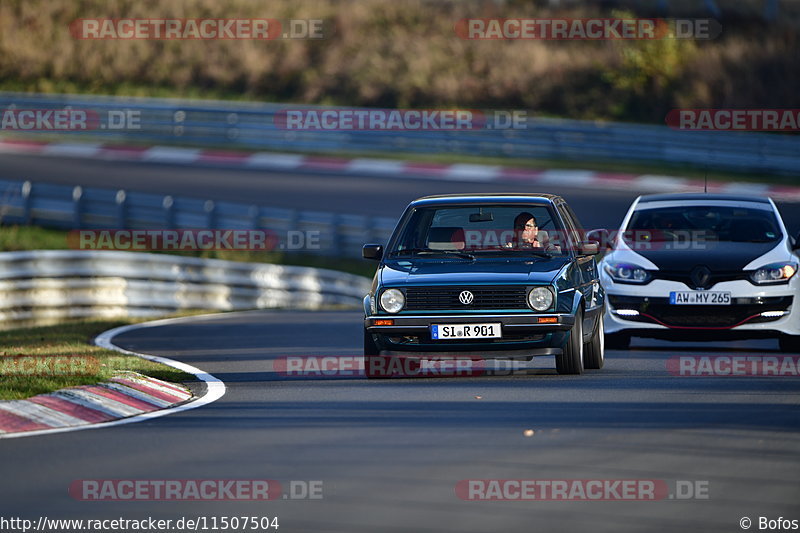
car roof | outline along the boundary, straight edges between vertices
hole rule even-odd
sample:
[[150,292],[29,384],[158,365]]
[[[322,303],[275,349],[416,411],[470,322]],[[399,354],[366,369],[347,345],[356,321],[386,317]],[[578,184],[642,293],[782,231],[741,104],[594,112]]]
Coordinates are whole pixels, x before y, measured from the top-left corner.
[[552,204],[563,200],[560,196],[546,193],[463,193],[459,194],[433,195],[422,197],[415,200],[410,204],[414,206],[433,205],[492,203],[531,203]]
[[769,204],[768,198],[745,195],[733,194],[703,193],[672,193],[670,194],[662,194],[644,195],[639,198],[639,203],[662,201],[704,200],[713,201],[735,201],[761,203]]

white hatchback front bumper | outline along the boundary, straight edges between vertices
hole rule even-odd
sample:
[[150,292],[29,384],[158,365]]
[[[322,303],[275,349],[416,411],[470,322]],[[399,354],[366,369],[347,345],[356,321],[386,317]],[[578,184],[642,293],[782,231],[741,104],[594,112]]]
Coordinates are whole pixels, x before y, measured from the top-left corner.
[[731,292],[731,305],[669,305],[670,293],[674,291],[692,291],[690,287],[680,282],[656,279],[645,285],[635,285],[614,282],[603,269],[600,276],[609,303],[604,325],[607,333],[629,332],[633,335],[666,337],[665,333],[673,331],[676,338],[681,338],[681,332],[712,333],[737,332],[737,337],[747,337],[746,332],[751,332],[753,337],[771,336],[770,333],[779,334],[800,335],[800,310],[797,305],[800,294],[800,276],[795,276],[788,284],[765,286],[757,286],[746,280],[719,282],[708,291]]

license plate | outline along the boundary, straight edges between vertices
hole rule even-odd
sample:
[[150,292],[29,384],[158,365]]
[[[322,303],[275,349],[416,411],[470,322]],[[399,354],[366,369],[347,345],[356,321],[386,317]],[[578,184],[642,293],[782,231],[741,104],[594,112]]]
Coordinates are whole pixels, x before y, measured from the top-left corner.
[[675,291],[670,293],[670,304],[677,305],[731,305],[731,292],[709,291]]
[[487,323],[485,324],[443,324],[431,326],[431,336],[433,340],[452,339],[471,339],[494,338],[501,338],[501,324],[497,323]]

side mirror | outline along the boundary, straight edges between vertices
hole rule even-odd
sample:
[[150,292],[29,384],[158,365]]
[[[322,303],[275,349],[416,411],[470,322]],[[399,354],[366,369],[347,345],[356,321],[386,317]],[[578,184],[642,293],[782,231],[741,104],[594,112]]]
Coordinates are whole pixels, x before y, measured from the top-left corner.
[[580,255],[597,255],[599,252],[599,244],[596,242],[582,242],[579,248]]
[[605,229],[596,229],[590,231],[586,233],[585,237],[586,241],[598,243],[599,244],[598,249],[609,250],[613,248],[613,243],[609,231]]
[[376,260],[381,260],[383,256],[383,245],[373,244],[365,244],[362,249],[362,257],[365,259]]

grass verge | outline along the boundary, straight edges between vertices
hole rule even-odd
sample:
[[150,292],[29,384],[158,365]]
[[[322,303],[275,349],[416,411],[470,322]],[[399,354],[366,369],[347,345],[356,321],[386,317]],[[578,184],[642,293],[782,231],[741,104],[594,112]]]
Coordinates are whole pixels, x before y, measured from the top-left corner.
[[58,325],[24,328],[0,332],[0,400],[22,399],[68,387],[93,384],[106,381],[119,371],[132,371],[163,380],[176,383],[196,381],[195,376],[167,366],[89,344],[97,334],[112,328],[143,321],[135,319],[71,321]]

